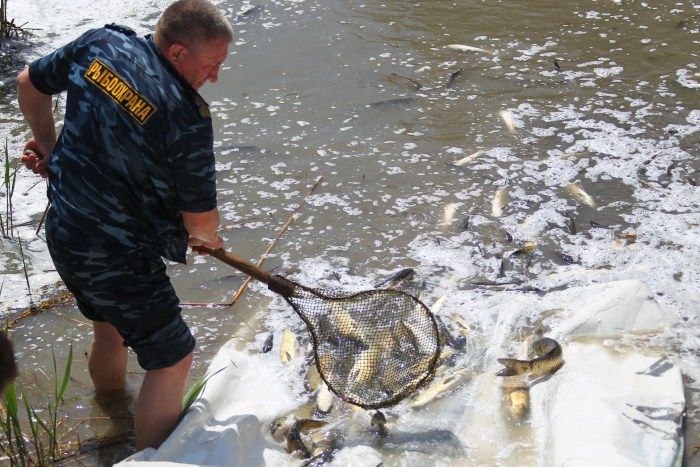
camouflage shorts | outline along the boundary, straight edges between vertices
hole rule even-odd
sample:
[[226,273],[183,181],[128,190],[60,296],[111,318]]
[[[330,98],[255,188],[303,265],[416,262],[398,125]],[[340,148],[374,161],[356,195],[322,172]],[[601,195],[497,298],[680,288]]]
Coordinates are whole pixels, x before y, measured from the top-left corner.
[[180,305],[161,258],[145,251],[100,251],[80,247],[86,236],[60,223],[50,209],[46,222],[46,234],[49,250],[58,273],[75,298],[82,314],[89,320],[112,323],[124,339],[124,345],[132,348],[142,369],[151,370],[173,366],[194,349],[195,340],[182,318]]

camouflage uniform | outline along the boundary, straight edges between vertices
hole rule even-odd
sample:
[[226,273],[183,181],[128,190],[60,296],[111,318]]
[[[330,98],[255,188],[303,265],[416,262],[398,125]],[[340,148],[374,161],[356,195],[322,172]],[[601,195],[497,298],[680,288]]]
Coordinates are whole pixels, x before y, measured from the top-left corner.
[[191,86],[183,80],[158,51],[150,36],[141,38],[128,28],[110,25],[103,28],[88,31],[73,42],[29,65],[29,77],[35,87],[46,95],[67,91],[66,113],[63,127],[48,167],[50,208],[46,223],[47,243],[58,272],[75,297],[82,313],[89,319],[112,323],[136,353],[141,366],[147,370],[172,366],[194,349],[195,341],[180,315],[181,310],[161,257],[184,263],[187,243],[181,212],[204,212],[216,208],[212,123],[207,104]]

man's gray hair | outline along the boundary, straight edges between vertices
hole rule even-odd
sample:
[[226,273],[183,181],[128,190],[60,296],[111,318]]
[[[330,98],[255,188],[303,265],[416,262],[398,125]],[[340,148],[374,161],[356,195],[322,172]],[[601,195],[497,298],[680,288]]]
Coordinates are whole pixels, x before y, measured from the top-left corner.
[[156,24],[154,39],[156,43],[168,47],[174,43],[182,43],[190,47],[198,47],[212,40],[218,39],[233,40],[233,29],[228,20],[219,8],[207,0],[178,0],[166,8]]

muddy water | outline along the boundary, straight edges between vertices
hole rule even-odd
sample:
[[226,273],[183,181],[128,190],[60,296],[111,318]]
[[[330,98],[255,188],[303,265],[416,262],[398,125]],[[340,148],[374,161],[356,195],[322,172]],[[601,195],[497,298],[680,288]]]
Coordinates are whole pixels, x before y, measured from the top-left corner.
[[[556,8],[544,2],[384,2],[288,1],[264,2],[260,8],[243,15],[254,4],[220,2],[236,23],[237,39],[217,85],[203,88],[215,119],[219,199],[227,248],[256,262],[301,201],[305,203],[264,264],[305,283],[350,288],[367,287],[399,267],[414,267],[418,276],[406,286],[430,304],[451,289],[472,290],[476,298],[506,289],[547,289],[635,277],[646,282],[675,325],[659,338],[685,372],[688,398],[688,448],[697,440],[700,367],[697,356],[698,313],[698,178],[700,143],[699,9],[691,2],[558,1]],[[58,289],[42,233],[34,233],[45,206],[43,183],[20,169],[13,198],[13,237],[0,242],[2,280],[0,313],[9,315],[29,304],[18,237],[22,242],[34,302]],[[30,40],[34,48],[4,53],[3,81],[26,62],[71,39],[79,31],[111,21],[127,24],[145,34],[166,2],[147,2],[139,12],[116,1],[99,8],[30,1],[10,4],[10,14],[41,28]],[[285,320],[303,331],[289,310],[254,283],[234,307],[189,306],[183,311],[199,342],[195,376],[200,376],[219,346],[232,337],[253,350]],[[100,425],[90,393],[82,356],[88,347],[89,328],[71,304],[22,322],[13,330],[24,372],[49,368],[51,346],[62,356],[72,341],[77,354],[75,413],[90,421],[82,436],[115,428]],[[229,301],[244,279],[213,259],[189,257],[189,265],[171,265],[170,274],[182,300],[191,304]],[[11,150],[18,151],[26,134],[11,91],[3,85],[1,122]],[[531,259],[503,261],[503,253],[515,250],[525,241],[538,242]],[[575,183],[594,199],[594,207],[569,194],[568,186]],[[503,187],[508,192],[501,216],[495,214],[491,199]],[[130,385],[137,387],[140,371],[133,361]],[[311,196],[305,195],[319,176],[324,179]],[[480,151],[471,161],[454,163]]]

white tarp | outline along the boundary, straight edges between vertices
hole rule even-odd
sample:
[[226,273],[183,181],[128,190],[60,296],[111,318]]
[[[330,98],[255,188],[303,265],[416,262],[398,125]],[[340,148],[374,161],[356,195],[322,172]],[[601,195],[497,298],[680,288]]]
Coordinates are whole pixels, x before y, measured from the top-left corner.
[[[388,437],[380,443],[356,428],[333,458],[333,465],[468,465],[481,464],[522,465],[644,465],[665,466],[680,465],[683,449],[681,428],[684,399],[680,369],[665,358],[665,353],[625,342],[625,337],[651,335],[668,324],[668,319],[651,297],[648,287],[635,279],[576,288],[516,300],[505,294],[484,299],[478,310],[482,329],[489,329],[489,335],[479,337],[486,347],[475,354],[482,361],[472,366],[473,374],[459,389],[423,408],[413,410],[403,403],[393,409]],[[197,402],[162,447],[139,452],[117,465],[124,467],[166,465],[301,465],[304,460],[285,451],[284,446],[271,438],[267,427],[277,416],[302,404],[305,397],[298,366],[283,366],[273,354],[253,354],[235,349],[231,342],[223,346],[210,365],[209,374],[224,368],[211,379]],[[495,376],[497,358],[502,357],[515,330],[534,308],[548,310],[546,335],[562,343],[565,365],[551,377],[531,387],[528,418],[514,422],[505,415],[501,378]],[[352,412],[346,417],[356,425],[368,422],[366,413]]]

